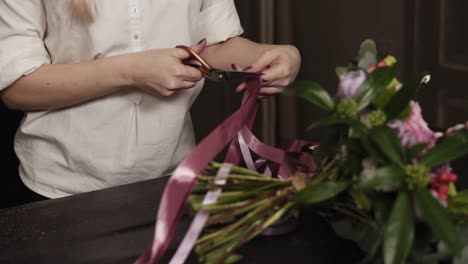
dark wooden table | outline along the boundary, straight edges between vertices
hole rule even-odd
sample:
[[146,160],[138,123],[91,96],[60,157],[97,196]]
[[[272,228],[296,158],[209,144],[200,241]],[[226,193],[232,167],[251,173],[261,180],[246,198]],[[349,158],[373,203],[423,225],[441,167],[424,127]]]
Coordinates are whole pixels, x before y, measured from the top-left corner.
[[[160,198],[167,179],[156,179],[78,195],[29,204],[22,206],[0,210],[0,264],[11,263],[18,264],[25,263],[113,263],[132,263],[152,240],[155,215]],[[300,218],[299,227],[290,234],[270,237],[260,237],[253,241],[239,252],[245,256],[244,263],[355,263],[361,256],[360,250],[353,243],[339,239],[322,219],[313,215],[305,215]],[[180,225],[176,236],[168,252],[174,252],[190,221],[185,216]],[[193,254],[187,263],[196,263],[196,258]],[[167,254],[161,263],[167,263],[171,254]]]

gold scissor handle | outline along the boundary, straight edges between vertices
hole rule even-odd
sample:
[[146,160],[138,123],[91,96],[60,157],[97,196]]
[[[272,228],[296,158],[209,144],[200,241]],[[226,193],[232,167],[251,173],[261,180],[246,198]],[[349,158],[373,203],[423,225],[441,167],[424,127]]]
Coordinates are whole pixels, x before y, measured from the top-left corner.
[[210,71],[213,69],[209,63],[207,62],[200,56],[189,47],[183,45],[179,45],[175,47],[178,48],[180,48],[186,51],[190,54],[190,57],[195,59],[196,61],[200,63],[203,68],[208,71]]

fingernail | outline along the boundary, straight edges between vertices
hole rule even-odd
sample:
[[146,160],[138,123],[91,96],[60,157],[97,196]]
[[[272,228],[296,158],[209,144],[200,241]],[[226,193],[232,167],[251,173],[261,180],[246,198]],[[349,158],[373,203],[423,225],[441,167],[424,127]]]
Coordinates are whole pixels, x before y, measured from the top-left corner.
[[266,83],[270,81],[263,79],[262,78],[262,82]]
[[198,45],[204,42],[205,40],[206,42],[206,38],[204,38],[198,42],[197,45]]
[[252,66],[249,66],[245,68],[244,71],[246,71],[252,69]]
[[231,66],[233,70],[237,70],[237,66],[235,64],[231,64]]

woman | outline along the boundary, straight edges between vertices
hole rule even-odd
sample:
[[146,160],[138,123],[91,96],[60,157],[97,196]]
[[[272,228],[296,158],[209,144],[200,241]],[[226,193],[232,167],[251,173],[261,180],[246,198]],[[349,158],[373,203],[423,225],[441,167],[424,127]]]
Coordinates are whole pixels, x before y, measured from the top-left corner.
[[39,198],[55,198],[167,175],[195,145],[189,109],[203,85],[202,74],[197,70],[182,63],[189,56],[185,50],[174,48],[178,44],[188,45],[199,42],[191,47],[215,67],[226,69],[232,64],[251,65],[251,71],[263,72],[264,85],[262,94],[277,94],[295,78],[300,64],[300,55],[295,47],[257,44],[241,37],[242,30],[233,0],[46,0],[2,0],[0,4],[0,86],[2,101],[10,108],[24,111],[25,115],[15,138],[15,151],[20,160],[20,176],[25,185]]

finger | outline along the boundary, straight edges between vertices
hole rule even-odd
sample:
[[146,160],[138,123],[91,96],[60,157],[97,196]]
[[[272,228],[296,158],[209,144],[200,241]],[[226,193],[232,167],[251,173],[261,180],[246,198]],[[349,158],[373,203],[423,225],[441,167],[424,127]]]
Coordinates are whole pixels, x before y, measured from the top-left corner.
[[247,87],[247,82],[243,82],[237,86],[236,91],[236,92],[240,92],[244,91]]
[[265,52],[251,67],[252,68],[247,71],[252,72],[261,72],[265,69],[269,67],[274,61],[276,59],[276,55],[273,53],[269,52]]
[[196,86],[197,82],[185,81],[183,81],[180,89],[187,89],[192,88]]
[[291,82],[289,76],[289,72],[283,67],[278,66],[274,66],[264,71],[262,77],[263,85],[266,86],[280,87],[284,87],[288,86]]
[[191,48],[194,52],[198,54],[202,53],[205,48],[206,48],[207,44],[206,38],[205,38],[201,40],[197,43],[198,44],[192,46]]
[[195,68],[201,67],[201,65],[199,61],[192,59],[186,59],[188,60],[184,60],[183,62],[186,66],[187,65],[191,66]]
[[177,83],[178,84],[174,86],[176,87],[168,88],[169,91],[174,91],[187,89],[192,88],[198,83],[196,82],[194,82],[181,80],[181,81]]
[[181,67],[179,67],[176,73],[176,77],[177,77],[183,80],[188,81],[195,82],[201,80],[203,77],[201,71],[193,67],[184,65],[181,65]]
[[260,94],[263,95],[273,95],[282,93],[284,89],[284,87],[262,87],[260,90]]
[[236,71],[243,71],[244,69],[244,67],[242,65],[238,64],[231,64],[232,69]]
[[190,53],[185,50],[181,48],[174,48],[173,51],[173,56],[178,59],[180,60],[184,60],[190,57]]
[[291,82],[286,78],[282,78],[276,80],[270,81],[262,79],[262,87],[273,87],[284,88],[289,86]]

